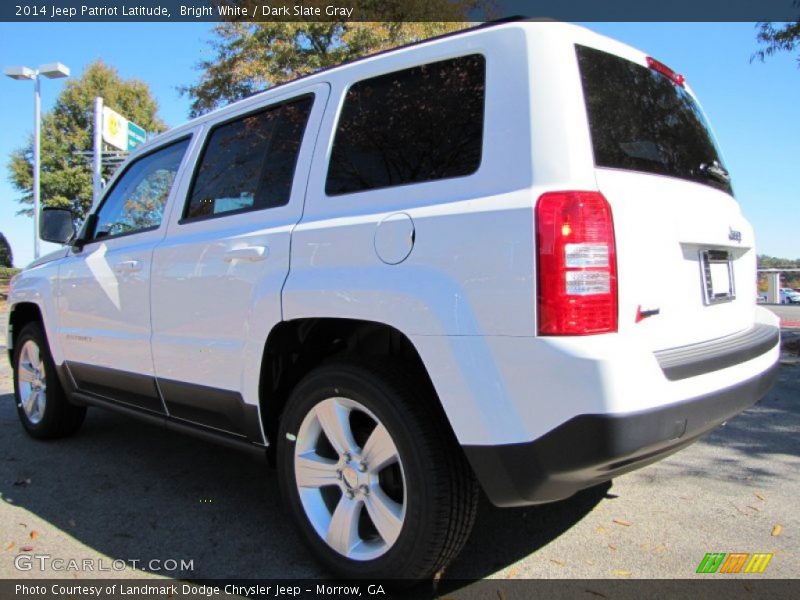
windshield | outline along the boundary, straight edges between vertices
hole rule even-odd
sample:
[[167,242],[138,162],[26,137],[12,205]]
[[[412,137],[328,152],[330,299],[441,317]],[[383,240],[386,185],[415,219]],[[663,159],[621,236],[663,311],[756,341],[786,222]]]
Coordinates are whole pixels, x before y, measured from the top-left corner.
[[596,166],[640,171],[676,177],[702,183],[732,194],[730,181],[707,123],[699,106],[685,88],[659,72],[606,52],[576,44],[576,49],[589,121]]

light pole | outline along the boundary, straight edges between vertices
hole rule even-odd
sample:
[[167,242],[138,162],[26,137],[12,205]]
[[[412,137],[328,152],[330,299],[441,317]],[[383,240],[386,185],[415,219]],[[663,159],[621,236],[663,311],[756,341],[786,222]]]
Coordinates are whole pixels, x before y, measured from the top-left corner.
[[34,141],[33,174],[33,206],[34,228],[34,258],[38,259],[40,254],[39,225],[40,201],[40,148],[41,118],[40,75],[51,79],[67,77],[71,74],[69,68],[58,62],[41,65],[38,69],[32,69],[25,66],[8,67],[4,69],[4,74],[16,80],[34,80]]

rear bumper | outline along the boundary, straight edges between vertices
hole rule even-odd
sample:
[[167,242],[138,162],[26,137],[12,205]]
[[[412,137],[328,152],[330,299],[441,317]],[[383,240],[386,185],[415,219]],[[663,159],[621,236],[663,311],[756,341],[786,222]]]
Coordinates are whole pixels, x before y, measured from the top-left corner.
[[756,323],[752,328],[733,335],[718,339],[661,351],[655,353],[656,358],[666,378],[671,381],[681,380],[736,365],[762,355],[780,342],[780,331],[777,327],[763,323]]
[[489,446],[465,445],[463,449],[475,473],[492,503],[498,506],[518,506],[549,502],[567,498],[580,490],[609,480],[621,474],[654,462],[688,445],[763,398],[773,383],[777,373],[778,363],[757,376],[730,387],[681,402],[637,412],[624,414],[587,414],[576,416],[532,442]]

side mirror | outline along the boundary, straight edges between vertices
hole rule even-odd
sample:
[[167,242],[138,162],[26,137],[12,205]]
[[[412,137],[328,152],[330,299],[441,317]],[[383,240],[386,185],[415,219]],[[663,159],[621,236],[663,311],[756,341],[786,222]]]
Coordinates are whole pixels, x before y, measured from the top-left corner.
[[46,207],[41,211],[40,228],[40,238],[45,241],[63,244],[69,243],[73,238],[75,234],[73,215],[71,211],[63,208]]

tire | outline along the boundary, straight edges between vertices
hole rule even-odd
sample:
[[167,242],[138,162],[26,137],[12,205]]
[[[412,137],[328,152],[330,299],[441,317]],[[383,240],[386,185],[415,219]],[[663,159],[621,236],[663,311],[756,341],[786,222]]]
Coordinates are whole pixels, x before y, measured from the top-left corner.
[[79,429],[85,417],[87,407],[75,406],[69,402],[59,380],[44,332],[40,324],[35,321],[24,326],[15,343],[13,356],[14,388],[15,400],[20,421],[28,434],[37,439],[54,439],[73,434]]
[[402,579],[419,581],[431,577],[456,558],[471,532],[477,508],[478,485],[434,399],[422,386],[415,386],[412,373],[387,362],[355,361],[336,361],[312,370],[294,389],[282,416],[277,443],[277,463],[282,496],[306,544],[329,570],[344,578]]

